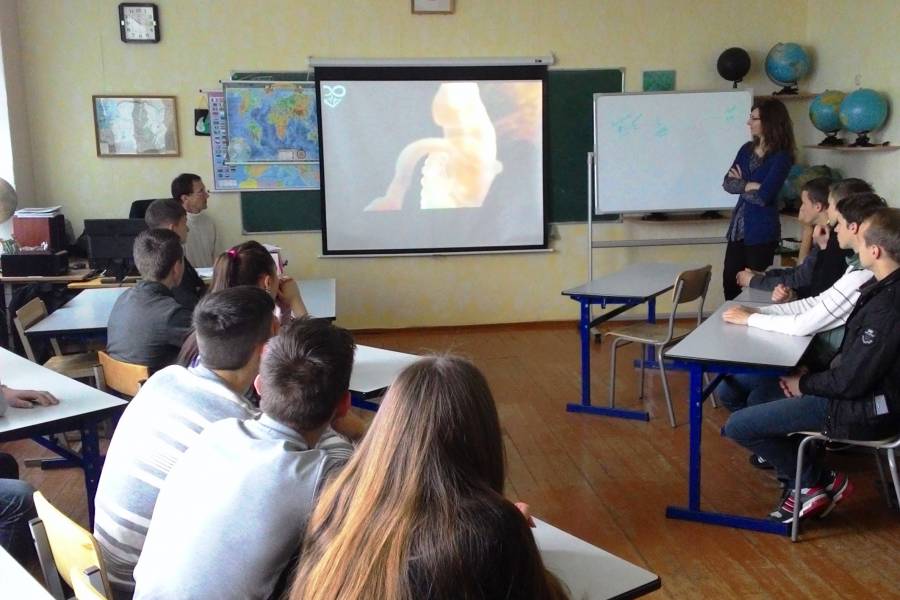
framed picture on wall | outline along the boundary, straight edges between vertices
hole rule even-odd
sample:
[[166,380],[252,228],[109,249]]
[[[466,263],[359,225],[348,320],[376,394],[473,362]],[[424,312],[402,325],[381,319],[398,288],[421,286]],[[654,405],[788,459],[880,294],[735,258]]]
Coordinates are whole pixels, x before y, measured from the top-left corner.
[[455,5],[455,0],[411,0],[412,13],[417,14],[454,14]]
[[149,96],[93,95],[93,104],[97,157],[176,157],[180,154],[175,96]]

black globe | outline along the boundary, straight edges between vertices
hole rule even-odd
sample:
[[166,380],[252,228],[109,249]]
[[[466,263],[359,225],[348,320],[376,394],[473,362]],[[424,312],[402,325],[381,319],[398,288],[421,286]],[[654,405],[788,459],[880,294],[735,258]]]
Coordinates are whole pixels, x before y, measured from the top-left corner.
[[717,61],[717,70],[720,76],[729,81],[736,83],[742,80],[745,75],[749,72],[751,64],[750,56],[744,48],[735,47],[731,47],[722,52]]

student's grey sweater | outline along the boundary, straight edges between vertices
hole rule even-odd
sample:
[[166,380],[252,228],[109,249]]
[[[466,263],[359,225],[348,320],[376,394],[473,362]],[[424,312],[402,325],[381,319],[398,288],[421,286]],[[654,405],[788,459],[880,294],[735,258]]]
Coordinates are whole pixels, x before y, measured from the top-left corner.
[[96,495],[94,534],[101,548],[111,584],[116,593],[127,597],[133,589],[133,570],[140,555],[159,491],[175,463],[210,424],[231,417],[244,419],[255,417],[258,413],[244,397],[232,391],[216,374],[202,366],[193,367],[189,370],[179,366],[170,366],[152,375],[123,413],[110,444]]

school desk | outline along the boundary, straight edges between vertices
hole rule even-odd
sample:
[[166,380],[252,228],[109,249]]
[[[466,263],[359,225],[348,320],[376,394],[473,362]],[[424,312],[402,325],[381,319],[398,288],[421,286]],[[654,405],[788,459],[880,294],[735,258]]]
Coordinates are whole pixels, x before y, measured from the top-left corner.
[[[581,370],[581,403],[567,403],[567,411],[648,421],[648,412],[592,405],[590,395],[590,353],[592,328],[636,306],[647,303],[647,321],[654,324],[656,317],[656,298],[674,287],[676,277],[683,271],[699,268],[700,265],[669,263],[635,263],[613,273],[592,280],[582,285],[561,292],[580,303]],[[604,309],[610,304],[619,306],[591,320],[591,305],[598,305]],[[643,359],[647,367],[652,368],[656,365],[651,348]]]
[[[4,416],[0,417],[0,442],[29,438],[55,453],[71,465],[80,467],[84,472],[89,520],[93,525],[94,497],[102,468],[103,458],[100,454],[97,432],[97,425],[100,421],[120,413],[126,404],[123,400],[43,367],[4,349],[0,349],[0,381],[7,386],[19,389],[36,389],[50,392],[59,400],[59,404],[51,406],[38,406],[29,409],[9,407]],[[76,453],[57,444],[51,435],[74,430],[81,431],[81,454]]]
[[[666,512],[667,517],[738,528],[787,535],[790,526],[765,519],[739,516],[702,510],[700,506],[701,478],[701,451],[703,402],[725,374],[756,374],[777,376],[788,371],[797,365],[812,340],[812,336],[793,336],[740,325],[729,324],[722,320],[723,311],[740,303],[726,302],[689,335],[665,352],[665,357],[673,360],[675,367],[689,372],[689,462],[687,507],[669,506]],[[704,373],[717,373],[716,378],[704,388]],[[740,448],[735,445],[735,451],[740,452]]]

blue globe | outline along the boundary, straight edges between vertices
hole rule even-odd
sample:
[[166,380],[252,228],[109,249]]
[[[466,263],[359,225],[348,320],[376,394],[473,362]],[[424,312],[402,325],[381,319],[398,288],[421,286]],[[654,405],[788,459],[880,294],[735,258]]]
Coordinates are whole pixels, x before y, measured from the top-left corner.
[[797,179],[805,172],[807,166],[800,164],[792,165],[779,193],[779,197],[783,200],[793,200],[798,198],[800,193],[798,186],[796,184]]
[[815,98],[810,105],[809,112],[809,116],[815,128],[825,133],[836,132],[840,130],[842,126],[840,119],[840,107],[842,102],[846,96],[844,92],[833,90],[827,90]]
[[779,85],[788,86],[794,84],[808,73],[812,64],[807,53],[798,43],[778,43],[770,49],[765,61],[765,71],[770,80]]
[[858,134],[879,129],[886,122],[888,111],[888,104],[885,98],[875,90],[862,88],[848,94],[841,103],[839,117],[843,128]]

